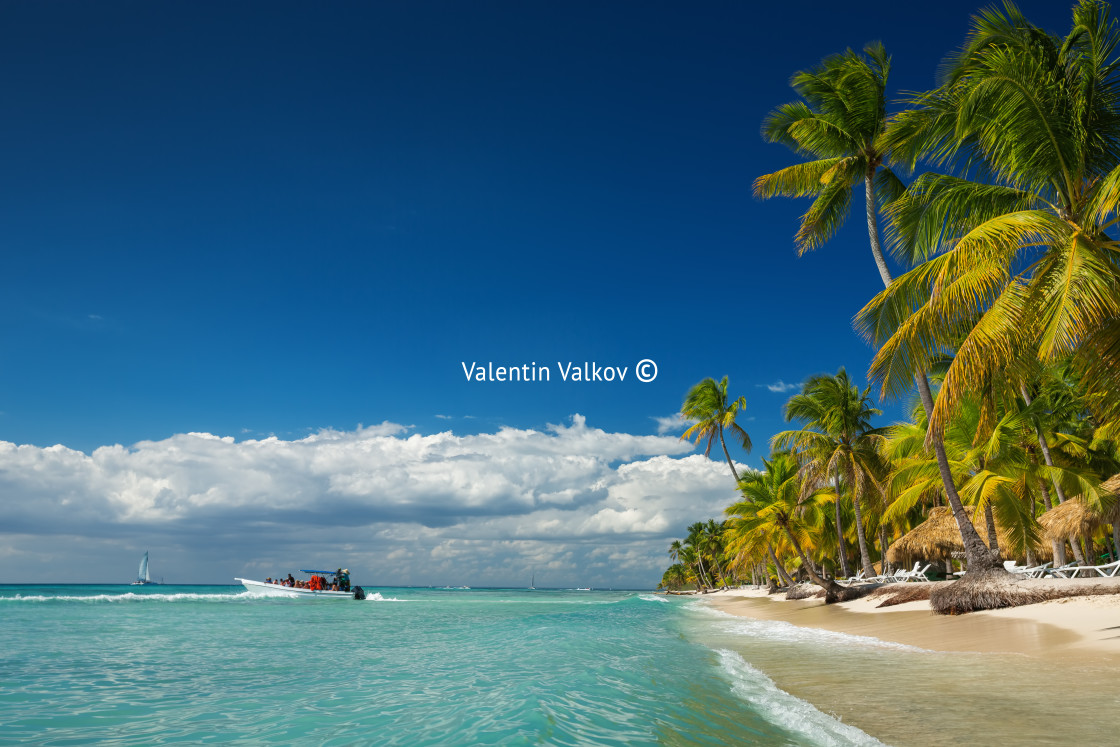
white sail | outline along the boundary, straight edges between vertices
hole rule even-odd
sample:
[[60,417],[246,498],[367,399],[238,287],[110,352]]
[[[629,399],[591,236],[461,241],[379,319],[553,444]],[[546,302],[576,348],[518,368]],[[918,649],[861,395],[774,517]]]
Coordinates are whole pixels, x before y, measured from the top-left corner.
[[150,578],[148,566],[149,564],[149,553],[146,551],[141,559],[138,572],[138,581],[150,582]]

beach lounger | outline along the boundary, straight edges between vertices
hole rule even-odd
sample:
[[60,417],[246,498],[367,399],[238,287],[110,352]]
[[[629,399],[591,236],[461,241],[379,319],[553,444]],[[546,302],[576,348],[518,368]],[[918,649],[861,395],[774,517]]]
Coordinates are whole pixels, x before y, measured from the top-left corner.
[[864,571],[860,570],[855,576],[843,579],[838,579],[837,583],[850,587],[855,584],[865,583],[869,581],[869,579],[864,578]]
[[927,564],[922,568],[920,562],[914,564],[914,568],[909,571],[900,571],[895,574],[895,580],[900,582],[917,581],[928,581],[925,575],[926,571],[930,568],[931,564]]
[[1074,562],[1055,568],[1051,568],[1044,573],[1045,577],[1068,578],[1072,578],[1076,576],[1078,572],[1083,567]]
[[1120,561],[1107,564],[1094,566],[1083,566],[1080,570],[1087,571],[1091,571],[1102,577],[1115,577],[1120,575]]
[[1014,561],[1007,561],[1004,565],[1009,572],[1029,578],[1041,578],[1050,570],[1052,563],[1049,562],[1041,565],[1033,566],[1017,566]]

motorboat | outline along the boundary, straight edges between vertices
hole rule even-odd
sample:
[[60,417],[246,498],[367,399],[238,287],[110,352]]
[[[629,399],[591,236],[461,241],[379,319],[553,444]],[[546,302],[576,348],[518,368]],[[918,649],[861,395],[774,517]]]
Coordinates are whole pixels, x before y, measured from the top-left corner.
[[[335,591],[328,588],[322,589],[314,589],[306,587],[288,586],[278,582],[260,581],[235,577],[246,589],[250,594],[258,596],[315,599],[365,599],[364,590],[359,586],[354,586],[346,591]],[[299,571],[312,576],[335,577],[338,571],[308,570]]]

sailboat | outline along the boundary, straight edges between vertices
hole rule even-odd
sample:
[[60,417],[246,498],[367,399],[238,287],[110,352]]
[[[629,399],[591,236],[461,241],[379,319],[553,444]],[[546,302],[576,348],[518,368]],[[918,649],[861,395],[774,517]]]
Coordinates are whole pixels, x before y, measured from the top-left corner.
[[137,580],[130,585],[157,585],[157,582],[151,581],[149,570],[149,553],[146,551],[140,561]]

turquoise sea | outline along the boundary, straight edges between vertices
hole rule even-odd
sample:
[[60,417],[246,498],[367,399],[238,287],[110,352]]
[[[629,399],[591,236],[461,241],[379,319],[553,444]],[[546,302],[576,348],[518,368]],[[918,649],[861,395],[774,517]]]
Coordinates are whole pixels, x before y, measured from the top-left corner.
[[412,745],[540,744],[555,745],[878,744],[874,739],[782,691],[737,653],[703,644],[695,632],[718,619],[680,599],[627,591],[370,589],[367,601],[273,599],[248,596],[240,586],[25,586],[0,586],[0,742],[45,745],[108,743],[119,745],[223,742],[334,745]]
[[780,622],[728,616],[696,598],[660,596],[638,591],[369,588],[367,601],[251,597],[239,586],[178,586],[0,585],[0,743],[45,745],[207,743],[330,745],[805,745],[1114,744],[1120,729],[1120,701],[1115,660],[1042,659],[1021,655],[943,653]]

